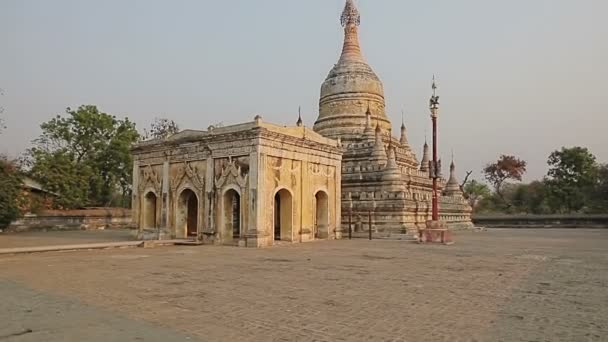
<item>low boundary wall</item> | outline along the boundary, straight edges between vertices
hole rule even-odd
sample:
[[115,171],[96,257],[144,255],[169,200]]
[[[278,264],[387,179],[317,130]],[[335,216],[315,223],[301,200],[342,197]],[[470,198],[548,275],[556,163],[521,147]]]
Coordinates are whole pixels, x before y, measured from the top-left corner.
[[473,219],[474,225],[489,228],[608,228],[608,214],[604,215],[475,215]]
[[36,231],[45,230],[87,230],[133,228],[131,210],[119,208],[91,208],[93,209],[71,210],[55,210],[45,211],[36,215],[27,215],[13,222],[5,231],[10,232]]

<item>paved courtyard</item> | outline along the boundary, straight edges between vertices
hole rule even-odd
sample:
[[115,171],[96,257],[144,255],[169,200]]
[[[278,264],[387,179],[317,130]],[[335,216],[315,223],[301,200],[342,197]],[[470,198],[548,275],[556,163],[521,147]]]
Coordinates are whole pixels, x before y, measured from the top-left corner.
[[406,242],[361,240],[319,242],[257,250],[226,247],[165,247],[150,249],[125,249],[0,256],[0,341],[415,341],[608,341],[608,230],[504,230],[456,233],[457,244],[453,246],[423,246]]

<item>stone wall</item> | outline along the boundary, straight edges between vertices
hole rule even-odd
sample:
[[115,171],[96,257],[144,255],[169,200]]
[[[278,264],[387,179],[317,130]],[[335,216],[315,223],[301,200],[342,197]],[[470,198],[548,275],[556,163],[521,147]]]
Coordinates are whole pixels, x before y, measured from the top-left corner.
[[13,222],[5,231],[12,232],[36,231],[43,230],[86,230],[109,229],[127,229],[134,228],[131,216],[131,210],[119,208],[96,208],[94,209],[72,210],[48,210],[36,215],[27,215]]
[[476,226],[491,228],[608,228],[608,215],[477,215],[473,217],[473,221]]

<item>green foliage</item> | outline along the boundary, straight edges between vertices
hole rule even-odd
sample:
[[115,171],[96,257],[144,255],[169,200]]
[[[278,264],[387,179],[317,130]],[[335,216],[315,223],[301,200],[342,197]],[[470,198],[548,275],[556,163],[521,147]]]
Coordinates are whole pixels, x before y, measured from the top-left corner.
[[20,213],[19,206],[19,200],[21,192],[21,177],[14,163],[6,159],[6,157],[0,156],[0,228],[5,228],[14,220],[19,217]]
[[534,181],[528,184],[521,184],[516,186],[512,192],[510,201],[513,205],[513,209],[516,213],[537,214],[546,214],[551,212],[548,204],[547,189],[546,184],[541,181]]
[[[484,195],[474,208],[476,213],[531,214],[607,213],[608,213],[608,164],[599,165],[588,149],[580,147],[564,148],[551,154],[548,159],[549,170],[547,177],[541,181],[535,181],[528,184],[519,184],[507,183],[506,179],[510,178],[521,181],[521,174],[516,173],[509,177],[509,172],[499,170],[510,167],[500,167],[501,161],[505,159],[503,155],[497,164],[491,164],[484,170],[489,181],[494,181],[495,192],[490,195]],[[509,157],[512,170],[517,168],[517,163]],[[465,188],[465,194],[474,190]]]
[[90,186],[89,181],[93,175],[93,171],[89,165],[79,164],[74,161],[74,156],[68,151],[62,149],[50,152],[33,148],[29,152],[34,162],[30,171],[31,178],[40,180],[46,190],[56,193],[60,195],[55,201],[55,205],[60,208],[78,208],[83,207],[91,203],[90,198]]
[[601,213],[608,213],[608,164],[604,164],[599,166],[597,170],[597,175],[595,185],[593,190],[590,195],[591,203],[589,207],[592,212]]
[[81,106],[77,110],[67,109],[65,117],[60,115],[41,125],[43,133],[35,142],[35,146],[28,151],[32,177],[41,181],[45,188],[61,195],[56,204],[64,208],[75,208],[87,206],[106,206],[120,204],[127,205],[129,200],[132,168],[131,145],[139,139],[135,126],[129,119],[119,120],[114,116],[101,112],[94,106]]
[[571,148],[563,148],[559,151],[555,151],[549,156],[548,163],[550,167],[546,182],[549,189],[550,197],[550,203],[554,211],[561,213],[579,212],[590,204],[591,196],[597,184],[599,166],[596,162],[596,158],[590,152],[587,148],[577,147]]
[[473,180],[465,184],[464,189],[464,195],[467,200],[472,208],[475,209],[478,205],[481,200],[488,198],[493,194],[490,189],[486,184]]

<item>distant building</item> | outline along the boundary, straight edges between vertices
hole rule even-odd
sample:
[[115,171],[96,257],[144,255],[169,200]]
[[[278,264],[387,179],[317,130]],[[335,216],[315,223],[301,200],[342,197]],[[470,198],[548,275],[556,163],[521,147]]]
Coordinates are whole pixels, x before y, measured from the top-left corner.
[[53,192],[45,190],[39,182],[29,177],[22,177],[22,201],[20,201],[21,207],[21,213],[28,214],[36,213],[43,210],[51,209],[55,200],[59,195]]

